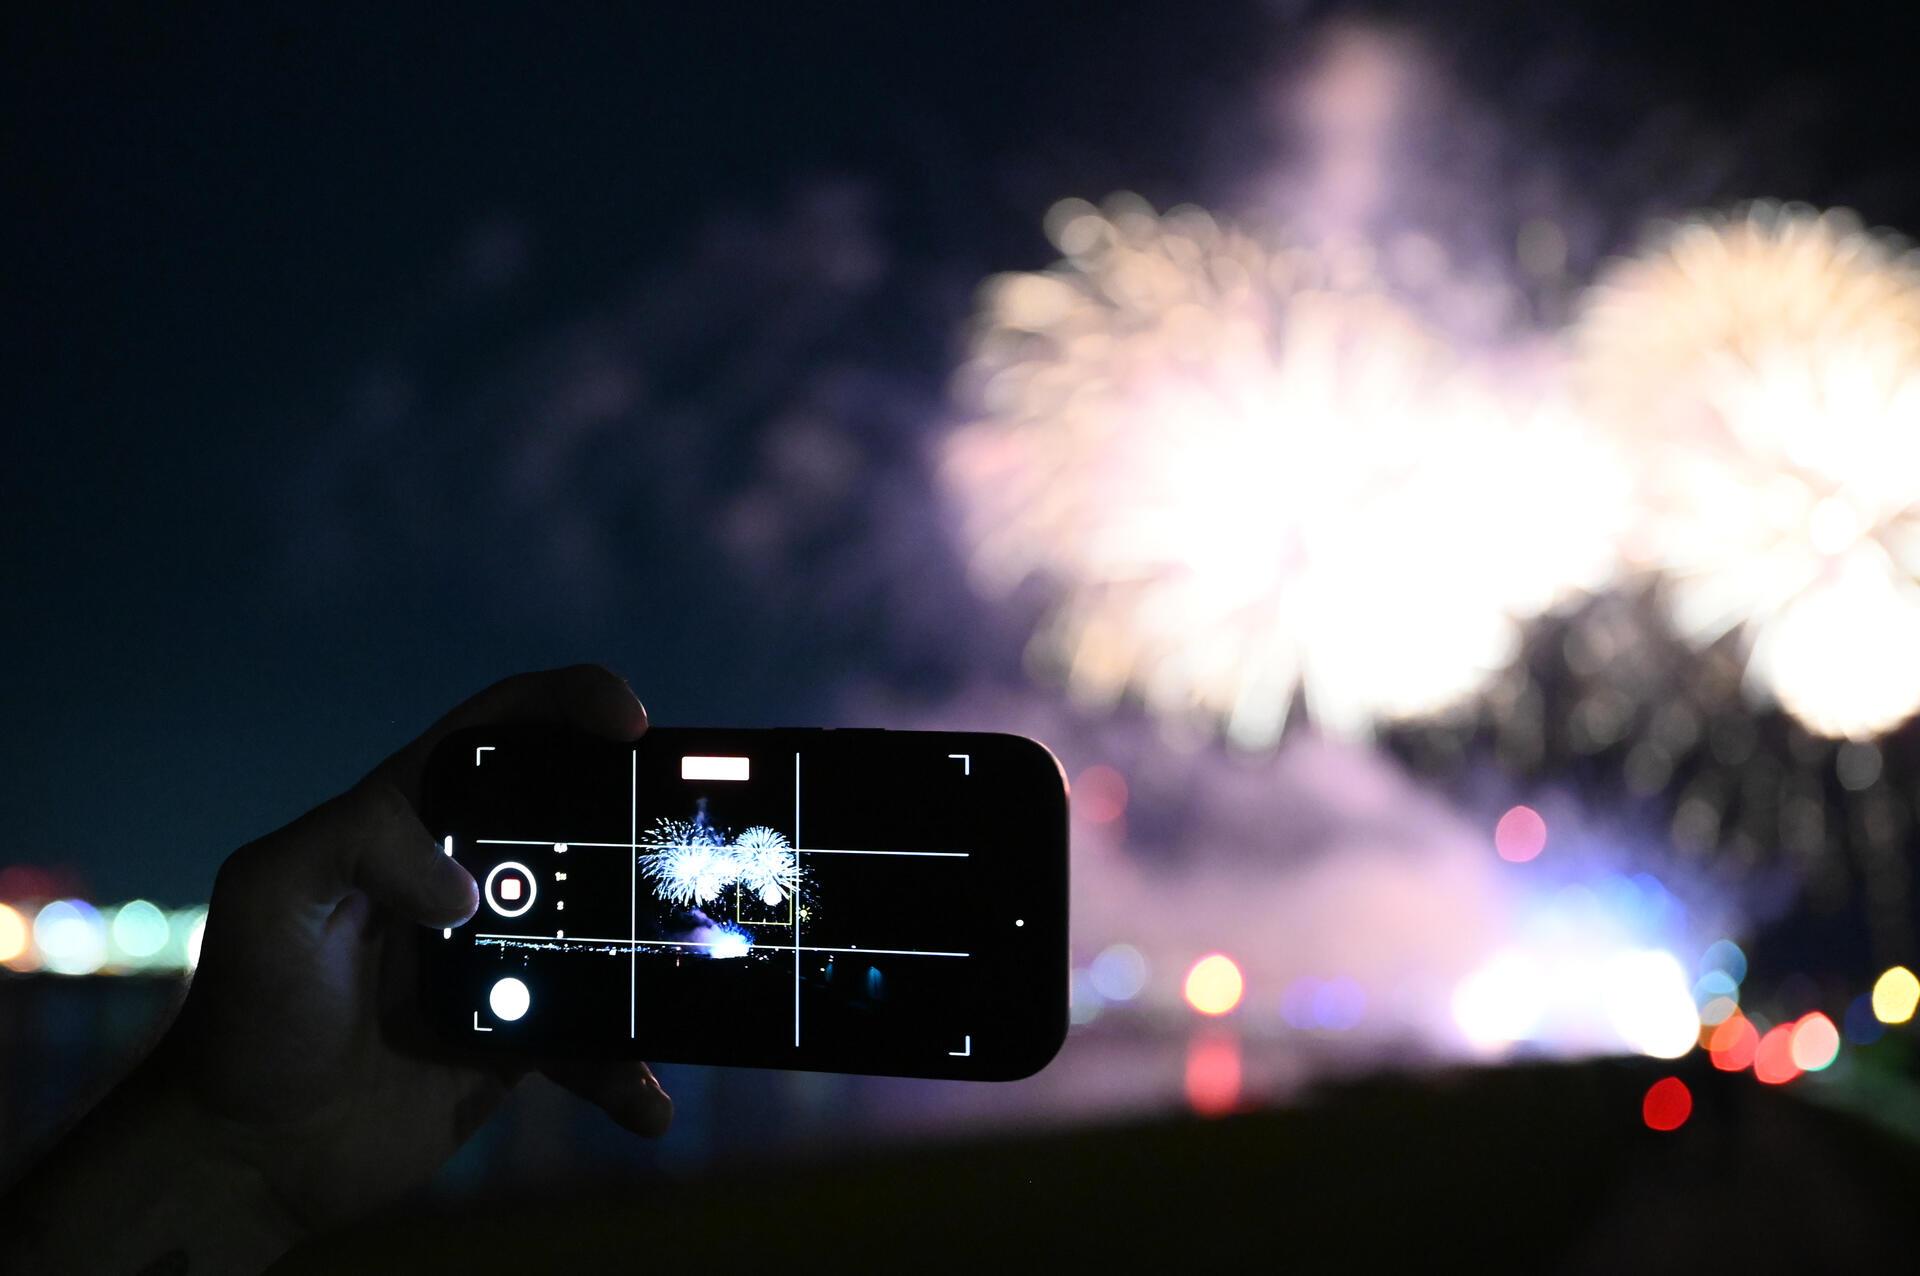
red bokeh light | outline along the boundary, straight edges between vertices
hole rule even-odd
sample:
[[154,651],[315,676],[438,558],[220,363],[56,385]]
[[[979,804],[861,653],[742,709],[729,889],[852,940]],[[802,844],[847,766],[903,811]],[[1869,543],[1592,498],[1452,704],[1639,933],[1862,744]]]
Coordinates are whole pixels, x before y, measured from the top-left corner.
[[1105,765],[1094,765],[1085,769],[1074,783],[1072,793],[1074,809],[1090,822],[1101,824],[1113,822],[1124,814],[1128,799],[1128,787],[1124,778],[1116,769]]
[[1756,1079],[1767,1084],[1785,1084],[1800,1075],[1801,1069],[1795,1064],[1792,1053],[1793,1025],[1779,1025],[1768,1031],[1760,1040],[1754,1056],[1753,1066]]
[[1243,1081],[1241,1048],[1237,1036],[1206,1035],[1194,1039],[1189,1044],[1185,1070],[1185,1091],[1188,1103],[1194,1112],[1204,1117],[1216,1117],[1230,1112],[1239,1105]]
[[1686,1123],[1692,1113],[1693,1101],[1689,1088],[1677,1077],[1668,1076],[1657,1081],[1647,1090],[1643,1099],[1643,1120],[1649,1129],[1664,1132],[1676,1130]]
[[1532,807],[1517,805],[1508,810],[1497,823],[1494,834],[1495,850],[1501,858],[1510,862],[1521,863],[1531,861],[1541,853],[1546,844],[1547,828],[1544,819]]
[[1723,1071],[1738,1072],[1752,1065],[1760,1040],[1758,1030],[1744,1015],[1737,1012],[1712,1029],[1708,1042],[1710,1057],[1714,1067]]

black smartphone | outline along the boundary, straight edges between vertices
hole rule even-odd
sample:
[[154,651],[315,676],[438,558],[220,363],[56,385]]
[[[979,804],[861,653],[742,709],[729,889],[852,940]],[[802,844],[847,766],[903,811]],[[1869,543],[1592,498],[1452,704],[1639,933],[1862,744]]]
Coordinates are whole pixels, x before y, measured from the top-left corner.
[[428,761],[423,815],[443,851],[469,870],[482,889],[478,912],[465,926],[422,933],[423,1010],[435,1031],[468,1048],[526,1057],[623,1056],[665,1061],[980,1080],[1013,1080],[1039,1071],[1065,1039],[1069,974],[1067,789],[1058,761],[1040,743],[1014,735],[834,729],[744,730],[654,728],[630,744],[545,728],[480,728],[450,735]]

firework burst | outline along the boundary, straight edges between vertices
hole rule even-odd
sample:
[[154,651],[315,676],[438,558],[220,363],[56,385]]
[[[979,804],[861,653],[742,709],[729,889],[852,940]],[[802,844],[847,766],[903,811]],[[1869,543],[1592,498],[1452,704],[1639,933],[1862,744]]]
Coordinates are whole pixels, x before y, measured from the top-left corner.
[[684,907],[702,905],[718,898],[724,889],[738,879],[738,866],[735,855],[720,832],[705,823],[663,819],[656,821],[642,841],[641,870],[656,886],[657,893],[665,900]]
[[767,826],[752,826],[733,839],[705,822],[658,819],[641,841],[640,868],[662,899],[682,907],[695,907],[715,901],[728,887],[741,886],[769,906],[777,906],[801,891],[801,873],[797,855],[782,832]]
[[797,891],[800,876],[797,856],[782,833],[767,826],[754,826],[743,831],[731,846],[736,858],[739,884],[770,906],[778,906]]
[[1515,649],[1516,622],[1603,578],[1612,550],[1586,513],[1612,505],[1600,466],[1570,457],[1577,435],[1537,397],[1512,405],[1387,285],[1368,245],[1308,247],[1278,233],[1235,228],[1193,208],[1159,215],[1129,196],[1100,209],[1070,200],[1049,213],[1049,228],[1065,259],[1045,271],[991,280],[959,390],[977,414],[948,440],[943,472],[960,509],[978,580],[1001,594],[1031,575],[1051,581],[1059,599],[1030,652],[1085,703],[1109,703],[1130,692],[1167,718],[1220,721],[1234,742],[1258,748],[1276,741],[1298,696],[1317,725],[1345,736],[1366,736],[1375,723],[1443,711],[1476,689]]
[[1639,472],[1647,524],[1630,549],[1637,562],[1665,575],[1670,612],[1680,633],[1702,648],[1737,630],[1749,686],[1822,735],[1862,738],[1882,733],[1920,709],[1920,704],[1920,481],[1920,269],[1895,241],[1865,232],[1849,214],[1761,205],[1730,217],[1698,220],[1665,230],[1647,251],[1617,267],[1596,286],[1577,333],[1578,375],[1588,414],[1619,437]]

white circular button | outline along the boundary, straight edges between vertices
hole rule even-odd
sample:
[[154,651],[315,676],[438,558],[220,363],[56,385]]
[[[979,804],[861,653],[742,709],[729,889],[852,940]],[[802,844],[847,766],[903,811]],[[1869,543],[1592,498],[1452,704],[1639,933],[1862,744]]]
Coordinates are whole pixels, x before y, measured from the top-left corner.
[[[516,917],[525,913],[532,907],[537,890],[533,873],[521,863],[508,861],[495,865],[485,879],[484,894],[488,904],[499,916]],[[503,879],[503,872],[510,874]]]
[[502,1021],[515,1021],[524,1016],[530,1006],[530,992],[526,985],[517,978],[505,977],[496,982],[490,991],[489,1004],[494,1015]]

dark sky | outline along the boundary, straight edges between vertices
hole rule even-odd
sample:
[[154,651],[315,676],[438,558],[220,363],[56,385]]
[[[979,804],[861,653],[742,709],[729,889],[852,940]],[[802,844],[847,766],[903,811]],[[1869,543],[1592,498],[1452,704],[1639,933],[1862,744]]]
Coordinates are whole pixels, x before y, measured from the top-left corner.
[[[98,898],[200,899],[225,852],[347,783],[463,693],[513,669],[596,657],[629,672],[659,721],[769,724],[822,718],[834,687],[877,651],[887,625],[861,612],[839,628],[780,627],[700,534],[701,500],[663,500],[677,463],[706,484],[794,391],[876,416],[868,435],[932,411],[973,280],[1046,259],[1037,219],[1052,198],[1132,187],[1162,201],[1230,195],[1271,143],[1255,109],[1264,77],[1296,56],[1324,6],[1091,4],[638,6],[560,22],[548,11],[479,9],[428,17],[322,7],[292,17],[63,6],[0,18],[0,153],[6,161],[5,609],[0,736],[0,861],[77,865]],[[1843,201],[1916,232],[1913,127],[1896,72],[1912,40],[1828,10],[1795,12],[1793,29],[1690,7],[1614,19],[1603,6],[1514,18],[1498,5],[1422,20],[1471,84],[1572,175],[1639,207],[1670,164],[1690,197],[1728,192]],[[552,521],[571,517],[562,491],[519,506],[500,497],[522,394],[551,381],[584,323],[585,337],[654,332],[645,402],[661,408],[629,492],[611,439],[562,474],[592,479],[591,569],[555,575]],[[813,272],[782,277],[782,234],[820,243],[839,233],[879,254],[878,275],[808,321]],[[687,325],[665,334],[629,317],[655,293],[686,297]],[[912,445],[868,439],[896,474],[912,467]],[[687,463],[673,429],[722,439]],[[797,318],[781,333],[764,316],[770,297]],[[864,369],[820,389],[815,365]]]

